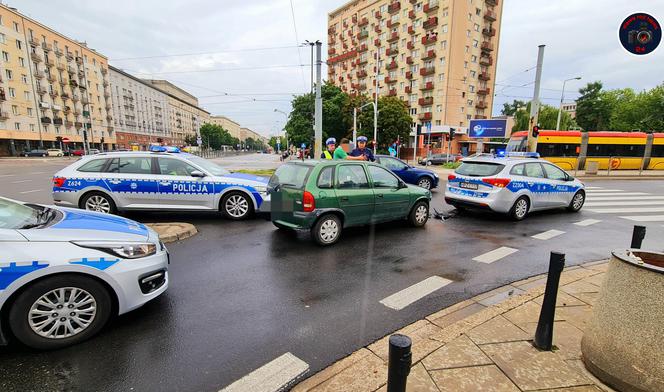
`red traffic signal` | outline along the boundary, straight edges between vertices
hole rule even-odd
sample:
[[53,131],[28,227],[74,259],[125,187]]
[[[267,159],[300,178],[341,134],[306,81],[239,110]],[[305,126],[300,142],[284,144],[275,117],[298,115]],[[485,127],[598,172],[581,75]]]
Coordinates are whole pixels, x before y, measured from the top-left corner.
[[538,137],[540,129],[539,130],[539,126],[535,125],[532,130],[532,136],[536,138]]

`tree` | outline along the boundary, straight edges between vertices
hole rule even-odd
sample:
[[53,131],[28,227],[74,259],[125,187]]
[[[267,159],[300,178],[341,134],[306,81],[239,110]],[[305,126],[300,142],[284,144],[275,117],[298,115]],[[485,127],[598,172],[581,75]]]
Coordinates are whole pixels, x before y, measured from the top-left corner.
[[576,118],[576,122],[585,130],[605,130],[609,129],[611,114],[614,108],[615,101],[611,95],[603,94],[602,89],[602,82],[598,81],[589,83],[578,91],[582,95],[577,99]]
[[[552,130],[556,128],[558,112],[559,108],[544,104],[540,105],[538,121],[540,129],[548,130]],[[524,108],[517,110],[514,114],[515,124],[511,132],[528,130],[530,126],[530,114],[531,102],[528,102]],[[577,126],[575,122],[568,113],[562,111],[560,129],[563,130],[568,130]]]
[[[399,138],[403,142],[409,140],[412,124],[412,118],[409,113],[407,105],[399,98],[392,96],[384,96],[378,98],[378,108],[379,112],[378,119],[378,146],[385,149]],[[370,106],[367,110],[363,110],[358,116],[358,120],[362,125],[362,129],[358,129],[358,135],[363,135],[371,139],[373,138],[373,111]]]
[[197,145],[197,135],[193,134],[188,134],[190,135],[186,135],[184,140],[185,144],[194,146]]
[[278,151],[278,143],[279,145],[282,150],[286,148],[284,138],[280,136],[273,136],[269,139],[268,144],[275,150],[273,151]]
[[501,110],[501,114],[505,116],[514,116],[517,111],[522,108],[526,106],[526,102],[519,100],[515,100],[511,103],[503,103],[503,109]]

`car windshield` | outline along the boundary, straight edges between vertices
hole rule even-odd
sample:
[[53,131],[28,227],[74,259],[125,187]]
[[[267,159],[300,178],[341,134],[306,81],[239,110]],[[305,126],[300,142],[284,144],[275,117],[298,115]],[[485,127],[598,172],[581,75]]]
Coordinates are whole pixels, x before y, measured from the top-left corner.
[[221,176],[231,174],[228,170],[220,166],[213,162],[203,158],[195,156],[191,156],[193,157],[188,157],[188,160],[202,168],[209,173],[215,176]]
[[291,164],[286,164],[279,167],[269,180],[268,186],[273,188],[279,185],[287,187],[299,189],[303,188],[305,182],[312,167],[307,165]]
[[492,176],[500,172],[504,167],[504,165],[496,163],[486,162],[464,162],[460,167],[455,170],[455,173],[461,175],[477,177]]
[[18,229],[33,225],[38,224],[40,219],[40,211],[30,207],[4,198],[0,198],[0,229]]

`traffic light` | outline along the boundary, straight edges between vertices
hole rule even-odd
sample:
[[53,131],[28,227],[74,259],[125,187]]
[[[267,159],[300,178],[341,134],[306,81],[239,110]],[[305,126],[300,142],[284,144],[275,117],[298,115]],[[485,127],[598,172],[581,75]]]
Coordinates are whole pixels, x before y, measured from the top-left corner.
[[100,140],[100,143],[103,144],[104,144],[105,140],[103,136],[102,136]]
[[537,138],[539,134],[539,127],[538,125],[534,125],[532,131],[532,136],[535,138]]
[[83,140],[86,141],[88,140],[88,137],[87,130],[84,129],[83,132]]
[[421,124],[417,124],[416,127],[416,134],[419,135],[422,133],[422,126]]
[[454,129],[456,128],[450,128],[449,133],[449,137],[451,141],[454,138],[456,130]]

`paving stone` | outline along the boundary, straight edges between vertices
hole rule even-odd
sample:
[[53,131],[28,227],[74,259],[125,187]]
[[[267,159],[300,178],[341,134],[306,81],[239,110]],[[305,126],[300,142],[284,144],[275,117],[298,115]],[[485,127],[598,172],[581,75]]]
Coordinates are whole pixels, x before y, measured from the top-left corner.
[[430,372],[431,375],[441,392],[475,392],[479,391],[506,392],[519,392],[519,389],[494,365],[480,366],[459,368],[438,370]]
[[477,302],[485,306],[491,306],[503,302],[508,299],[514,296],[524,293],[525,291],[519,288],[514,287],[508,285],[498,289],[491,291],[493,292],[486,293],[479,298],[475,298],[476,302]]
[[507,342],[502,343],[483,345],[482,349],[511,380],[522,390],[527,390],[561,388],[582,385],[590,385],[591,381],[565,362],[562,357],[552,352],[539,351],[528,342]]
[[[421,392],[440,392],[440,391],[427,371],[421,363],[419,363],[412,367],[409,375],[408,376],[406,387],[406,391]],[[378,390],[378,392],[387,392],[387,386],[385,385]]]
[[367,355],[352,364],[321,383],[305,390],[299,387],[303,384],[297,386],[292,391],[332,392],[346,391],[361,392],[369,392],[374,391],[386,383],[387,377],[387,364],[375,355]]
[[500,315],[482,324],[468,332],[468,335],[475,344],[486,344],[491,343],[515,341],[532,339],[531,336]]
[[587,269],[589,269],[599,271],[607,271],[608,267],[608,260],[601,260],[599,261],[591,262],[583,264],[581,266]]
[[[511,322],[517,325],[522,324],[538,321],[541,309],[541,303],[542,297],[539,297],[534,300],[526,303],[522,305],[503,314],[503,316]],[[583,305],[585,304],[577,299],[574,299],[579,302],[579,304]],[[556,319],[559,319],[558,315]],[[539,298],[539,302],[537,302]]]
[[580,386],[565,388],[561,388],[542,390],[538,392],[601,392],[603,391],[599,387],[590,385],[585,385],[587,386]]
[[521,285],[517,287],[523,290],[528,291],[535,288],[543,288],[545,287],[547,278],[543,277]]
[[577,371],[585,376],[593,382],[601,391],[606,392],[618,392],[605,384],[602,381],[598,379],[591,373],[587,370],[582,360],[580,359],[576,359],[572,360],[566,360],[566,363],[576,369]]
[[561,274],[561,283],[565,284],[573,282],[584,278],[592,275],[596,273],[595,271],[588,269],[578,267],[580,268],[569,269],[565,269]]
[[574,295],[575,293],[588,292],[599,292],[599,286],[586,282],[580,280],[569,284],[564,285],[559,289],[568,294]]
[[604,273],[600,273],[592,276],[590,276],[581,280],[583,282],[587,282],[596,285],[596,286],[601,287],[604,280],[606,274]]
[[[442,330],[439,327],[425,320],[420,320],[395,332],[409,336],[412,341],[412,362],[415,363],[419,361],[423,358],[443,345],[446,342],[438,340],[435,336]],[[388,358],[389,342],[389,335],[388,335],[366,347],[387,363]]]
[[444,328],[456,322],[465,318],[482,310],[486,308],[485,306],[474,302],[473,303],[460,309],[450,313],[437,318],[429,317],[428,320],[440,327]]
[[300,383],[291,390],[294,392],[300,392],[309,391],[348,368],[356,365],[361,361],[365,360],[370,357],[375,355],[369,350],[363,348],[338,361]]
[[592,314],[592,306],[572,306],[570,307],[556,308],[556,315],[561,317],[563,320],[567,321],[579,329],[584,330],[590,321]]
[[427,370],[433,370],[449,368],[463,367],[492,364],[491,360],[464,334],[458,338],[438,349],[426,357],[422,361]]
[[469,299],[460,302],[448,307],[441,310],[426,317],[427,320],[431,322],[436,319],[440,318],[449,314],[457,311],[475,303],[474,299]]
[[523,288],[522,286],[526,285],[543,280],[545,281],[547,276],[546,274],[540,274],[542,275],[537,275],[529,278],[514,282],[509,285],[520,288],[524,289]]
[[[575,297],[561,290],[559,290],[557,294],[556,307],[570,306],[574,306],[587,305],[586,303]],[[541,306],[543,300],[543,296],[541,296],[532,301]]]
[[[581,340],[584,332],[568,322],[564,321],[555,321],[553,331],[553,344],[558,349],[553,351],[565,359],[576,359],[581,358]],[[537,326],[537,322],[534,323],[520,324],[519,327],[531,335],[534,336]]]
[[584,302],[586,304],[593,306],[595,303],[599,297],[600,293],[596,292],[597,293],[575,293],[573,296]]

